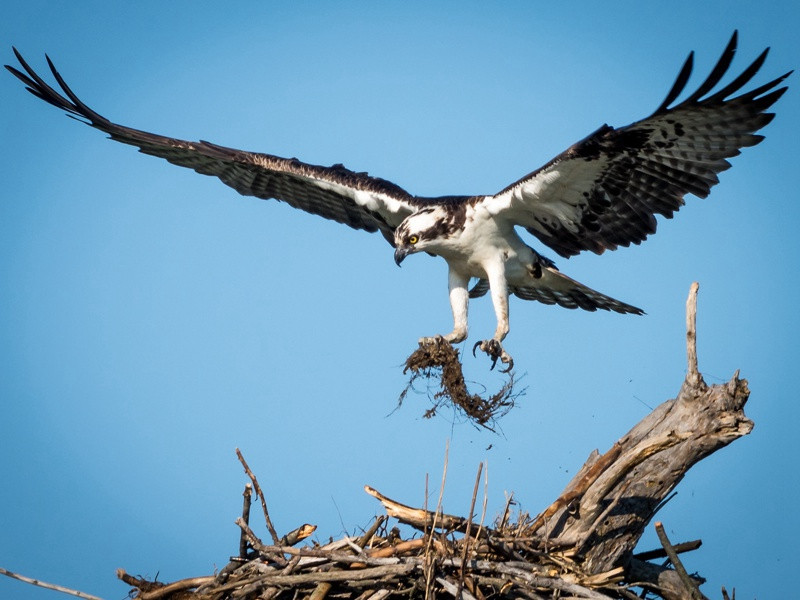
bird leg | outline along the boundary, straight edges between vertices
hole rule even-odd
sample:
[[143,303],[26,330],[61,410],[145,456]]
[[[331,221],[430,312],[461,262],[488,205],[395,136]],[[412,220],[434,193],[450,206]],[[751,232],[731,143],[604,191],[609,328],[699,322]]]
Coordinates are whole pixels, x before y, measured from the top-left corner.
[[431,337],[424,337],[419,340],[420,345],[434,344],[441,340],[447,341],[452,344],[459,343],[466,339],[468,328],[467,324],[468,306],[469,297],[468,292],[469,277],[460,274],[451,268],[449,271],[448,282],[450,303],[454,321],[454,327],[452,332],[444,336],[440,335]]
[[507,365],[506,369],[500,371],[506,373],[510,372],[514,365],[512,357],[502,348],[501,343],[509,332],[508,289],[504,271],[500,270],[496,273],[489,272],[489,277],[491,296],[497,320],[497,328],[492,339],[477,342],[473,347],[473,357],[478,347],[492,359],[491,369],[494,369],[498,360]]

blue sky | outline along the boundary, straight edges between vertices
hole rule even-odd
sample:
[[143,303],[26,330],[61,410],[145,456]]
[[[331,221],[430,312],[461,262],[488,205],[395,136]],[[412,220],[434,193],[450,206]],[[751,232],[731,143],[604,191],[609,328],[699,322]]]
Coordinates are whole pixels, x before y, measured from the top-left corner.
[[[684,375],[684,303],[691,281],[699,282],[699,367],[711,384],[728,380],[737,368],[750,381],[753,433],[693,468],[660,516],[674,542],[702,538],[704,546],[686,557],[687,568],[710,579],[703,591],[715,598],[724,584],[742,599],[782,597],[798,553],[798,403],[792,378],[798,356],[798,195],[794,174],[800,110],[796,88],[780,100],[763,144],[744,151],[706,201],[690,197],[686,206],[641,247],[556,261],[565,273],[648,312],[644,317],[584,313],[513,300],[507,344],[527,391],[494,436],[445,413],[424,421],[425,395],[412,395],[394,411],[406,380],[400,367],[420,336],[450,331],[444,261],[414,255],[399,270],[385,241],[270,202],[241,197],[220,183],[116,144],[32,97],[8,74],[0,77],[3,192],[0,201],[0,467],[0,566],[112,599],[126,596],[115,569],[167,580],[210,573],[238,549],[236,519],[245,480],[233,451],[240,446],[266,490],[272,518],[281,532],[312,521],[321,541],[368,525],[381,508],[361,490],[365,483],[405,503],[422,505],[426,473],[439,482],[446,440],[451,439],[445,511],[467,513],[477,465],[488,460],[490,515],[499,512],[509,491],[533,514],[553,500],[593,448],[606,449],[657,404],[677,393]],[[605,123],[620,126],[647,115],[661,102],[689,50],[697,51],[695,85],[708,72],[736,27],[740,30],[739,70],[768,45],[773,46],[759,83],[800,65],[797,3],[776,1],[756,10],[750,2],[590,3],[378,3],[11,2],[0,25],[6,63],[13,43],[39,69],[47,51],[75,91],[91,106],[114,121],[150,131],[368,171],[422,195],[493,193]],[[492,334],[495,319],[486,297],[472,305],[469,345]],[[501,384],[484,357],[464,359],[468,379],[493,389]],[[0,598],[49,599],[53,594],[3,578]],[[649,533],[643,549],[659,545]]]

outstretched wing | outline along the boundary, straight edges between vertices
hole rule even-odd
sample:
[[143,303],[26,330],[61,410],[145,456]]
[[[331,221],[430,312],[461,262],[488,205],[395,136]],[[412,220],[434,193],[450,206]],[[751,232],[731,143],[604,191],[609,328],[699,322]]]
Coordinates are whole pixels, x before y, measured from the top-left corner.
[[731,166],[726,159],[739,154],[741,148],[759,143],[764,137],[753,134],[771,121],[775,114],[764,112],[779,99],[787,88],[774,89],[789,76],[790,72],[748,92],[731,97],[750,81],[764,63],[769,47],[736,78],[713,94],[707,96],[727,72],[737,48],[737,36],[736,31],[712,72],[694,93],[677,105],[670,107],[684,89],[692,71],[693,53],[690,54],[665,100],[651,116],[618,130],[605,125],[540,168],[485,201],[490,211],[526,229],[561,255],[567,257],[587,249],[599,253],[642,241],[656,230],[656,213],[668,218],[683,205],[686,193],[705,198],[718,181],[717,174]]
[[369,232],[379,231],[393,245],[393,230],[412,212],[419,201],[397,185],[385,180],[349,170],[340,164],[329,167],[307,164],[295,159],[234,149],[203,141],[191,142],[145,132],[113,123],[84,104],[67,85],[47,56],[47,63],[64,95],[46,83],[26,62],[15,48],[15,54],[25,73],[6,64],[7,69],[24,83],[32,94],[107,133],[113,140],[139,147],[141,152],[163,158],[174,164],[192,169],[201,174],[215,176],[241,194],[266,199],[278,199],[296,208]]

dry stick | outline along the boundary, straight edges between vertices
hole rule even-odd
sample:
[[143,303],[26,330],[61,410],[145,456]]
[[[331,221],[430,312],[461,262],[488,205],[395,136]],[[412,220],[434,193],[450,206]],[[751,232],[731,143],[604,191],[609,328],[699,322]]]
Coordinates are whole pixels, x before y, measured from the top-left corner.
[[601,594],[583,586],[569,582],[562,578],[536,575],[525,569],[516,567],[511,567],[506,564],[498,563],[495,570],[500,573],[512,576],[528,583],[535,587],[540,587],[569,593],[579,598],[588,598],[592,600],[608,600],[609,596]]
[[284,535],[279,541],[280,545],[285,545],[292,546],[312,535],[317,528],[317,526],[306,523]]
[[663,547],[666,553],[673,565],[676,571],[689,593],[692,600],[701,600],[706,597],[700,591],[697,585],[688,574],[679,558],[677,553],[669,540],[661,522],[656,522],[655,525],[656,532]]
[[696,344],[696,328],[697,298],[699,287],[698,282],[692,282],[686,304],[686,318],[687,360],[688,366],[686,380],[691,386],[695,387],[704,385],[703,379],[698,369],[698,362]]
[[[431,548],[437,521],[441,514],[443,517],[442,503],[449,461],[449,437],[446,442],[443,470],[439,495],[436,508],[431,525],[430,534],[424,552],[425,566],[424,570],[426,586],[425,587],[425,600],[427,600],[433,596],[434,566],[431,553]],[[427,523],[428,514],[426,510],[425,522]]]
[[267,528],[275,544],[279,546],[280,539],[271,521],[263,493],[257,479],[245,460],[239,448],[236,448],[236,454],[246,473],[251,480],[254,489],[260,500],[265,518]]
[[[369,486],[365,484],[364,491],[377,499],[383,504],[388,516],[396,518],[401,522],[410,525],[423,531],[427,528],[440,528],[446,530],[464,531],[467,521],[464,517],[441,513],[441,501],[435,513],[421,509],[414,508],[391,499]],[[431,526],[431,518],[433,521]]]
[[215,576],[204,576],[181,580],[150,591],[140,591],[136,598],[139,600],[155,600],[171,594],[178,591],[196,588],[215,579]]
[[478,600],[469,592],[464,590],[461,582],[457,585],[442,577],[437,577],[436,580],[441,586],[457,600]]
[[484,481],[484,494],[482,506],[482,511],[478,530],[476,534],[476,539],[481,537],[481,533],[483,529],[484,524],[487,512],[488,502],[488,487],[489,483],[488,476],[488,461],[484,461],[484,472],[485,476]]
[[241,529],[253,549],[260,554],[273,560],[281,566],[284,567],[288,564],[284,557],[281,554],[270,551],[270,547],[264,545],[262,541],[258,538],[252,530],[244,521],[240,516],[235,522]]
[[368,530],[360,537],[357,543],[360,547],[364,548],[369,544],[379,528],[385,521],[387,517],[383,515],[379,515],[375,520]]
[[129,574],[122,568],[118,568],[116,571],[116,576],[125,583],[140,590],[149,590],[161,587],[166,584],[158,582],[150,582],[140,577],[136,577]]
[[314,590],[308,598],[308,600],[323,600],[332,587],[332,584],[329,582],[321,582],[316,586]]
[[464,540],[463,539],[462,562],[458,584],[458,592],[456,595],[457,599],[462,591],[464,583],[465,571],[465,567],[467,560],[469,548],[471,525],[479,486],[483,468],[483,462],[481,462],[477,473],[470,506]]
[[721,589],[723,600],[735,600],[735,588],[733,591],[733,597],[731,598],[728,594],[727,589],[723,585]]
[[513,501],[513,492],[507,495],[505,507],[501,517],[499,528],[498,526],[498,531],[504,531],[506,527],[508,520],[510,516],[510,508]]
[[36,586],[68,594],[89,600],[102,600],[101,598],[82,592],[54,584],[47,583],[42,581],[24,576],[13,572],[0,567],[0,574],[5,575],[11,578]]
[[369,558],[380,558],[391,557],[401,553],[420,548],[427,543],[423,538],[415,538],[417,539],[408,540],[394,545],[376,549],[373,549],[366,553]]
[[301,585],[306,583],[359,581],[382,578],[388,576],[403,575],[412,571],[417,567],[412,563],[404,564],[391,564],[359,570],[343,570],[319,571],[297,574],[286,575],[278,574],[273,575],[261,574],[258,582],[260,587]]
[[[247,482],[243,494],[243,501],[242,520],[249,525],[249,521],[252,493],[252,484]],[[246,560],[247,552],[247,540],[243,531],[240,534],[239,557]]]
[[[642,561],[648,561],[666,557],[668,553],[663,549],[657,549],[634,554],[633,557]],[[702,545],[702,541],[700,539],[673,545],[674,550],[678,554],[698,549]]]

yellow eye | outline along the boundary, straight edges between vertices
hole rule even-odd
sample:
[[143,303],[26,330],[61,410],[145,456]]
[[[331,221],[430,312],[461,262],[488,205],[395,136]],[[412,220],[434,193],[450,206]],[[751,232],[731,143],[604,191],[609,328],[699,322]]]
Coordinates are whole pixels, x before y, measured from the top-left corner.
[[418,236],[414,235],[413,235],[408,238],[408,243],[412,245],[416,244],[419,240]]

